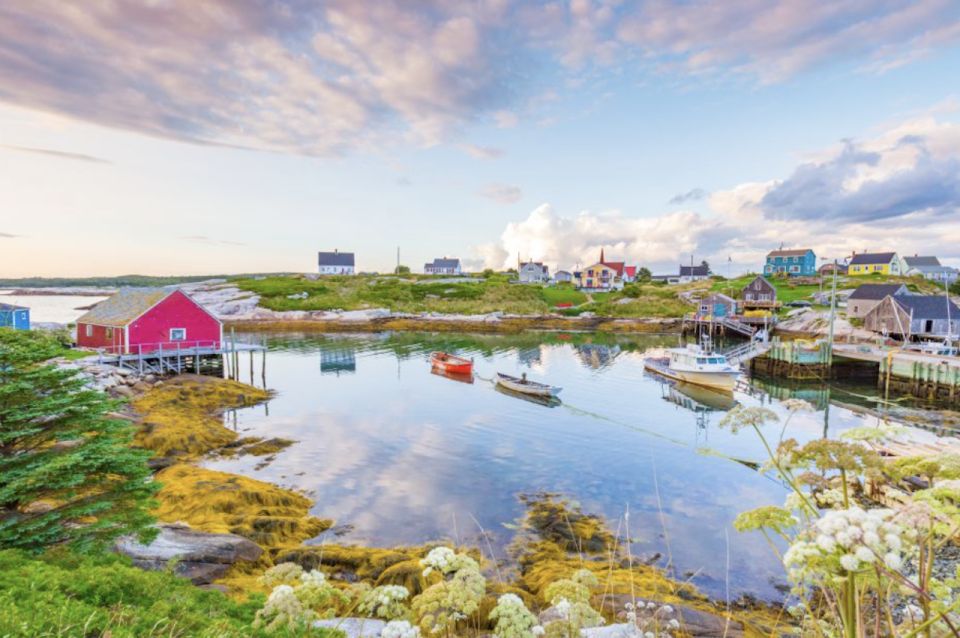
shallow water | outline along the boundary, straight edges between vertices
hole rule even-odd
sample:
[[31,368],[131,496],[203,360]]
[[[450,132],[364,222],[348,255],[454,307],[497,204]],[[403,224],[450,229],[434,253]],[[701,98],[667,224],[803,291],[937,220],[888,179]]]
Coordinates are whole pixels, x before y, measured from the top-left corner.
[[53,323],[66,324],[75,322],[77,318],[84,314],[87,308],[107,297],[71,295],[18,295],[10,294],[11,290],[0,290],[0,303],[4,303],[22,306],[30,307],[31,323]]
[[[784,501],[785,488],[738,461],[764,461],[763,447],[751,430],[734,434],[716,425],[733,404],[768,405],[786,419],[786,412],[758,385],[744,384],[743,390],[726,397],[702,390],[674,388],[643,372],[642,355],[647,349],[675,345],[677,336],[605,338],[584,335],[448,336],[403,333],[370,335],[249,335],[267,342],[266,385],[278,393],[268,404],[238,412],[235,426],[245,435],[286,437],[298,441],[263,468],[254,457],[207,462],[207,467],[245,474],[308,492],[316,501],[315,515],[335,518],[347,542],[386,545],[448,539],[478,542],[481,527],[493,536],[494,551],[502,558],[513,533],[507,526],[524,514],[517,495],[545,490],[567,495],[586,510],[607,516],[613,529],[624,525],[627,511],[635,555],[662,554],[661,567],[671,556],[678,575],[687,575],[706,592],[717,597],[745,593],[773,599],[783,571],[760,535],[737,533],[730,525],[739,511]],[[826,394],[814,392],[807,398],[819,403],[819,411],[797,414],[789,424],[786,435],[806,440],[876,421],[830,405]],[[549,408],[496,391],[488,380],[497,370],[563,386],[562,406]],[[431,373],[428,355],[439,348],[476,358],[477,379],[471,385]],[[256,360],[254,382],[262,384],[260,358]],[[767,436],[777,439],[780,425],[768,427]],[[789,391],[767,387],[784,399]],[[241,362],[242,377],[249,373],[245,360]]]

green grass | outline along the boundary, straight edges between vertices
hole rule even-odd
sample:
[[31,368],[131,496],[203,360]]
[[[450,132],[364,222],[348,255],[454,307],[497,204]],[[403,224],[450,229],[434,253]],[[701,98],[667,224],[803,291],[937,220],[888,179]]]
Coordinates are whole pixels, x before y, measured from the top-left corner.
[[587,296],[569,284],[560,284],[555,286],[542,288],[542,296],[545,302],[550,306],[555,306],[560,303],[570,303],[574,305],[578,305],[587,301]]
[[284,631],[267,634],[251,627],[254,616],[263,603],[263,595],[252,596],[247,602],[237,602],[216,591],[201,590],[188,581],[165,572],[146,572],[128,565],[126,560],[112,554],[96,557],[82,557],[63,552],[34,557],[18,551],[0,551],[0,636],[7,638],[63,637],[134,638],[230,638],[261,637],[288,638],[292,636],[333,637],[343,634],[322,630],[295,634]]

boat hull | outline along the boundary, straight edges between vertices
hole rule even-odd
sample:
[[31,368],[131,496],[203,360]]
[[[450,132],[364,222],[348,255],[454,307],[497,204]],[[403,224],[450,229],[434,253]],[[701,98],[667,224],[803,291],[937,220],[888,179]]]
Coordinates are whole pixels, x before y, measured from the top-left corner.
[[434,369],[452,374],[461,375],[471,375],[473,371],[473,363],[472,361],[444,353],[433,353],[431,356],[431,363]]
[[725,372],[705,372],[676,370],[671,368],[665,363],[649,359],[645,364],[646,369],[669,378],[699,386],[726,391],[734,390],[739,373],[735,371]]
[[562,389],[557,387],[527,382],[527,383],[507,377],[498,374],[495,380],[496,384],[510,391],[531,396],[540,397],[557,397]]

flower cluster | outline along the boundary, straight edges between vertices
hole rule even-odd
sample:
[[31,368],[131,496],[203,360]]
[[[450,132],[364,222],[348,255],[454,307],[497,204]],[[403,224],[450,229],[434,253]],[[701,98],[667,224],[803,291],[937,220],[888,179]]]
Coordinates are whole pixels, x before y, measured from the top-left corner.
[[644,638],[671,638],[672,632],[680,629],[680,622],[674,617],[675,611],[673,607],[667,604],[661,605],[651,601],[636,601],[636,603],[629,602],[625,604],[626,616],[628,627],[625,636],[636,636]]
[[420,638],[420,628],[413,626],[407,621],[403,620],[392,620],[386,624],[380,635],[381,638]]
[[305,608],[313,610],[322,610],[323,615],[330,616],[334,615],[338,605],[347,601],[349,597],[329,582],[324,574],[316,569],[309,572],[304,572],[300,577],[300,583],[294,587],[294,593]]
[[294,588],[289,585],[282,584],[274,587],[263,608],[257,612],[254,622],[254,627],[258,628],[262,627],[268,631],[272,631],[283,628],[294,630],[303,627],[314,619],[313,612],[305,608],[296,594]]
[[406,616],[408,612],[406,602],[409,597],[409,592],[406,587],[397,585],[383,585],[375,588],[365,593],[360,602],[358,609],[363,614],[388,620],[398,620]]
[[790,579],[797,583],[806,582],[818,582],[824,577],[842,577],[880,564],[891,570],[899,570],[903,564],[903,538],[909,538],[911,532],[893,521],[894,511],[886,509],[864,510],[857,506],[844,510],[835,510],[827,512],[810,527],[798,536],[797,540],[782,557]]
[[282,584],[291,585],[295,583],[300,579],[304,572],[301,566],[295,563],[289,562],[285,562],[276,565],[265,571],[263,575],[259,579],[262,584],[268,587],[274,587]]
[[425,558],[420,561],[421,565],[425,567],[423,573],[424,577],[429,576],[431,573],[436,572],[442,575],[447,575],[462,570],[460,569],[469,568],[479,571],[479,566],[475,560],[465,554],[461,554],[455,553],[451,548],[441,546],[431,550]]
[[496,621],[495,634],[498,638],[533,638],[544,633],[543,628],[538,624],[537,617],[529,611],[521,598],[515,594],[508,593],[500,596],[496,605],[489,615],[490,620]]

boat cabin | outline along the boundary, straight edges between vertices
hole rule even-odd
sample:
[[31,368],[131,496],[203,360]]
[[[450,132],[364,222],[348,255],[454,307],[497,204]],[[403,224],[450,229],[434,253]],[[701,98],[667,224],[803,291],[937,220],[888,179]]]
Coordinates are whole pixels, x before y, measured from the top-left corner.
[[707,366],[721,366],[726,367],[728,364],[726,357],[722,354],[706,352],[697,346],[691,344],[685,349],[670,349],[670,368],[680,370],[703,370],[708,369]]

